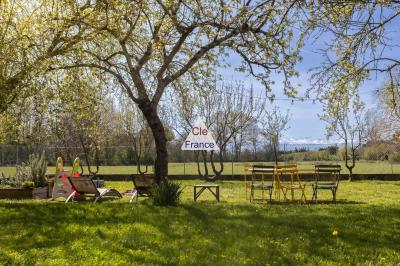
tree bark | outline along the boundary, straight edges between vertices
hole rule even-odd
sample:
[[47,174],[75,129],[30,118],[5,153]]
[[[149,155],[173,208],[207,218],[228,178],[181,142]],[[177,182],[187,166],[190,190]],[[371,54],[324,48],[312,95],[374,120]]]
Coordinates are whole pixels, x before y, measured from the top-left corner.
[[211,163],[212,169],[215,175],[211,180],[209,178],[209,181],[215,181],[215,180],[220,178],[223,171],[224,171],[223,156],[223,151],[225,148],[226,147],[221,147],[221,149],[218,157],[219,157],[220,170],[218,171],[216,168],[216,166],[214,160],[214,151],[211,151],[210,157],[210,161]]
[[352,181],[353,169],[353,167],[347,167],[349,172],[349,181]]
[[151,104],[149,101],[145,101],[138,104],[139,109],[141,110],[152,132],[155,143],[156,151],[156,157],[154,165],[156,180],[158,184],[159,184],[166,180],[168,175],[168,161],[167,140],[164,127],[162,122],[158,115],[156,106]]
[[[206,179],[210,178],[208,176],[207,155],[207,151],[202,150],[200,151],[195,151],[195,158],[196,160],[198,173],[199,177],[202,177]],[[201,154],[203,160],[204,170],[204,174],[201,173],[200,159],[199,156]]]

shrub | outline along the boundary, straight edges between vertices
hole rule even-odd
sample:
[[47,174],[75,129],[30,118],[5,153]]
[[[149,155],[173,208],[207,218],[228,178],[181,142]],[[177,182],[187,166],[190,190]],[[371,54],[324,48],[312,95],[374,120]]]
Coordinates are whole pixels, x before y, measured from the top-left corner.
[[26,181],[22,182],[21,186],[25,188],[31,188],[35,187],[35,185],[33,181]]
[[400,152],[393,152],[393,153],[389,155],[389,162],[392,163],[399,163],[400,161]]
[[175,206],[179,203],[182,192],[182,185],[179,183],[170,182],[168,180],[160,184],[154,186],[151,190],[153,204],[157,206]]
[[16,172],[15,176],[6,177],[3,173],[0,177],[0,185],[4,186],[17,187],[41,187],[47,185],[46,173],[47,167],[47,161],[45,160],[45,156],[44,152],[40,155],[33,154],[29,156],[29,162],[20,164],[16,166]]
[[47,185],[46,173],[47,167],[47,162],[45,158],[45,154],[43,151],[41,155],[34,154],[30,155],[29,160],[31,171],[31,177],[35,187],[41,187]]
[[1,186],[10,187],[21,187],[24,182],[27,181],[31,181],[30,168],[24,163],[20,164],[22,165],[17,165],[16,168],[16,174],[13,176],[5,176],[2,172],[0,179],[0,184]]

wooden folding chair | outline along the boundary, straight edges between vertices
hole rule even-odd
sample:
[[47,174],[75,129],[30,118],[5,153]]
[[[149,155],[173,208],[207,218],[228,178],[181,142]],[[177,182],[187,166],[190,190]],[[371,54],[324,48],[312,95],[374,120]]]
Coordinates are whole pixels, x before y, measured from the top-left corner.
[[286,201],[288,200],[287,193],[290,189],[291,193],[291,199],[294,200],[294,190],[301,190],[301,199],[304,203],[306,202],[305,189],[305,184],[301,183],[297,166],[297,164],[291,164],[289,165],[280,165],[276,166],[276,184],[278,191],[281,190]]
[[[272,199],[272,193],[274,188],[274,184],[275,166],[253,165],[251,169],[252,172],[250,188],[250,202],[259,201],[264,201],[265,197],[264,192],[268,190],[269,196],[269,201],[273,200]],[[256,190],[260,190],[262,194],[262,198],[260,199],[255,199],[254,195]],[[270,178],[267,177],[270,176]]]
[[313,195],[312,200],[317,201],[318,189],[322,189],[331,190],[332,194],[333,197],[332,202],[336,204],[336,194],[340,180],[341,165],[315,165],[315,180],[314,184],[312,184],[313,191]]

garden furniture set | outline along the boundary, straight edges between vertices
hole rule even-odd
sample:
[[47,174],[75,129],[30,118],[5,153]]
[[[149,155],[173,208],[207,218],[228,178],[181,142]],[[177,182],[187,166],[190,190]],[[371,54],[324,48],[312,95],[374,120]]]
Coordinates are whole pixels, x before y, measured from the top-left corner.
[[[310,171],[309,169],[300,171],[296,164],[286,164],[284,165],[259,165],[245,166],[245,171],[251,173],[251,178],[249,183],[247,180],[247,175],[245,175],[246,199],[248,198],[247,191],[250,187],[250,202],[264,201],[268,199],[272,201],[273,192],[276,200],[280,201],[282,194],[285,201],[290,200],[295,201],[295,190],[300,191],[301,195],[300,201],[305,203],[307,201],[305,192],[306,184],[300,180],[300,172]],[[122,198],[122,195],[117,190],[103,187],[103,183],[96,182],[90,177],[84,177],[79,174],[79,158],[75,159],[72,171],[64,171],[62,159],[58,157],[52,198],[64,197],[66,203],[77,199],[81,196],[93,197],[94,203],[105,197],[113,197]],[[313,190],[312,201],[317,202],[318,190],[331,190],[332,194],[332,201],[336,204],[336,194],[340,179],[341,165],[315,165],[314,170],[315,181],[311,185]],[[133,189],[129,191],[130,199],[130,203],[137,202],[139,197],[151,197],[151,189],[156,183],[154,174],[143,174],[132,177]],[[220,184],[197,184],[193,186],[193,193],[194,201],[196,201],[204,191],[209,191],[219,203],[220,199]],[[256,191],[261,191],[261,198],[256,198]]]
[[[294,192],[298,189],[301,193],[301,201],[305,203],[307,202],[305,192],[306,184],[300,180],[300,173],[309,172],[314,171],[314,181],[311,185],[313,190],[312,201],[317,202],[318,190],[330,190],[332,193],[332,202],[336,204],[336,193],[339,185],[341,166],[339,165],[315,165],[314,169],[310,170],[310,169],[299,170],[296,164],[288,164],[286,165],[277,165],[269,166],[259,165],[245,166],[245,171],[251,173],[251,178],[249,183],[247,180],[247,175],[245,175],[245,179],[246,199],[248,199],[248,188],[250,188],[250,202],[264,201],[268,198],[265,197],[265,192],[268,192],[269,198],[268,196],[269,201],[272,201],[272,195],[274,190],[275,199],[279,201],[281,200],[281,193],[285,201],[289,200],[288,192],[290,191],[290,199],[295,201]],[[261,198],[255,198],[256,191],[261,191]]]

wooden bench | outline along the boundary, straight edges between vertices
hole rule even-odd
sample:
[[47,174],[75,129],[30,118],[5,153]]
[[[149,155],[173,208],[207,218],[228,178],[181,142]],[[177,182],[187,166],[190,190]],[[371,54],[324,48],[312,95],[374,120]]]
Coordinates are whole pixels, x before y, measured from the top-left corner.
[[[196,201],[199,197],[205,190],[209,190],[214,196],[219,203],[220,199],[220,185],[216,184],[197,184],[199,185],[194,185],[194,201]],[[215,191],[213,190],[214,188],[215,190]]]

